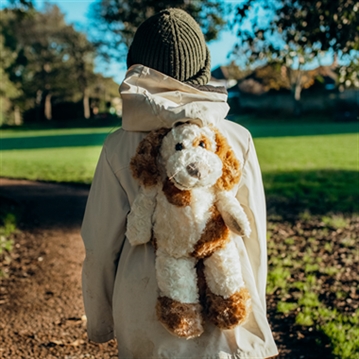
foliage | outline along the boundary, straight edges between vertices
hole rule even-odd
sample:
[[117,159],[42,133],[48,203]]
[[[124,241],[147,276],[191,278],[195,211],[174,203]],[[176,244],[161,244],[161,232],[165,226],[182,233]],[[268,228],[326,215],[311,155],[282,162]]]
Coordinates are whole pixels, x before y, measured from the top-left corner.
[[170,8],[174,7],[183,9],[195,18],[200,25],[207,41],[213,40],[217,38],[219,33],[225,24],[223,17],[225,13],[224,5],[221,1],[211,0],[200,1],[172,0],[98,0],[93,4],[92,11],[92,18],[98,32],[94,37],[94,41],[102,50],[102,54],[106,57],[113,57],[117,59],[123,60],[137,28],[145,19],[166,8]]
[[[314,71],[302,71],[299,80],[298,77],[298,70],[294,70],[289,67],[284,66],[277,62],[270,62],[263,66],[259,66],[253,70],[252,74],[248,78],[258,79],[262,85],[264,91],[275,90],[288,89],[290,90],[297,79],[298,79],[301,88],[306,89],[310,87],[314,84],[316,79],[319,77],[318,70]],[[239,88],[241,89],[245,86],[245,82],[239,84]]]
[[[299,0],[294,1],[282,0],[263,1],[259,0],[247,0],[238,5],[236,21],[241,25],[251,14],[250,10],[253,9],[254,13],[252,18],[253,24],[253,31],[239,27],[237,35],[247,41],[252,51],[250,55],[257,58],[263,54],[260,50],[271,52],[278,57],[291,61],[299,56],[299,62],[311,59],[329,50],[349,56],[352,50],[359,50],[359,37],[358,33],[359,21],[359,8],[357,2],[350,0],[323,0],[319,1]],[[273,36],[280,36],[283,41],[273,45]],[[262,19],[259,13],[271,15],[269,22]]]
[[33,9],[33,1],[31,0],[12,0],[8,1],[10,2],[12,8],[19,9],[22,11],[27,11],[25,10]]
[[[0,51],[1,55],[0,60],[0,100],[2,104],[0,111],[0,126],[6,122],[12,124],[16,124],[15,118],[11,118],[11,114],[14,110],[13,105],[11,101],[22,95],[22,91],[21,87],[14,83],[10,79],[10,74],[5,71],[10,65],[15,55],[14,52],[4,46],[5,44],[5,40],[3,35],[0,35]],[[10,118],[12,120],[5,121]]]
[[[46,3],[43,12],[33,10],[26,12],[26,16],[19,16],[15,10],[8,8],[1,10],[2,21],[1,26],[3,36],[0,41],[6,55],[0,65],[0,72],[4,73],[6,90],[12,89],[13,96],[7,98],[10,102],[8,112],[12,109],[17,108],[23,112],[35,107],[34,116],[38,120],[52,118],[52,105],[61,102],[74,102],[83,101],[84,117],[90,117],[90,99],[95,98],[106,103],[113,98],[113,80],[94,73],[95,48],[87,39],[85,35],[75,30],[73,26],[66,23],[63,15],[57,6]],[[108,86],[111,90],[102,90]],[[94,101],[93,107],[97,106]]]
[[353,0],[323,0],[319,1],[299,0],[292,1],[286,0],[246,0],[236,6],[235,23],[237,27],[239,42],[236,46],[235,51],[239,56],[243,56],[249,64],[260,61],[278,62],[287,66],[287,77],[290,82],[296,106],[296,113],[300,113],[299,102],[303,85],[303,66],[316,59],[320,60],[322,55],[330,53],[334,56],[334,66],[336,66],[339,55],[345,64],[339,70],[339,81],[347,87],[352,86],[359,87],[358,73],[359,29],[359,4]]

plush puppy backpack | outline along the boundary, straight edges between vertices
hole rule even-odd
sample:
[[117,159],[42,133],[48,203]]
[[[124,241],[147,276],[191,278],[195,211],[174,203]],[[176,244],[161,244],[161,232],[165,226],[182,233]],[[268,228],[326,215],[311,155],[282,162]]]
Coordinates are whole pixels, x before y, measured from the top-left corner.
[[231,190],[240,180],[240,164],[224,137],[216,128],[206,126],[202,127],[188,123],[182,123],[170,129],[163,128],[150,132],[140,143],[130,164],[133,175],[140,183],[140,191],[133,204],[127,220],[127,237],[131,245],[139,245],[152,241],[156,252],[156,261],[155,265],[159,292],[156,308],[158,319],[171,334],[188,339],[199,336],[203,333],[204,318],[208,319],[221,329],[231,329],[245,321],[250,311],[250,297],[242,277],[239,254],[232,233],[244,236],[250,236],[250,226],[244,211],[238,202]]

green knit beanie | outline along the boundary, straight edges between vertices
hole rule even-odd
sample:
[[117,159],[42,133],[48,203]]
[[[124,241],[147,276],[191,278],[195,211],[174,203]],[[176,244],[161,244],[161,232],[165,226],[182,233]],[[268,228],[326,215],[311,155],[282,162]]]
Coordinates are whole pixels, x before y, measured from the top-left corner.
[[136,32],[132,43],[129,49],[127,57],[127,67],[137,64],[141,64],[163,73],[185,83],[203,85],[207,84],[210,79],[210,55],[204,39],[203,34],[198,24],[189,14],[182,10],[173,8],[162,11],[145,20],[139,27]]

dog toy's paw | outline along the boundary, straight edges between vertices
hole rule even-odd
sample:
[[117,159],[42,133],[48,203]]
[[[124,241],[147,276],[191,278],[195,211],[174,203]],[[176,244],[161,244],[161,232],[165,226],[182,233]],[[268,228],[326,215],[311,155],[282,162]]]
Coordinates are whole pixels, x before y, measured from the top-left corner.
[[242,236],[244,235],[249,238],[251,231],[251,230],[249,222],[247,218],[246,217],[242,218],[239,220],[232,216],[228,215],[224,216],[225,221],[230,230]]
[[209,318],[215,325],[221,329],[231,329],[238,325],[242,324],[247,319],[250,312],[250,296],[248,291],[246,288],[242,288],[237,292],[233,294],[233,295],[226,299],[221,296],[213,294],[209,290],[207,293],[207,302],[208,306]]
[[250,236],[251,232],[250,224],[248,220],[247,219],[242,223],[243,227],[243,231],[245,236],[248,237]]
[[182,303],[167,297],[159,297],[157,303],[156,309],[159,320],[170,333],[183,338],[189,339],[200,336],[203,332],[202,306],[197,303]]

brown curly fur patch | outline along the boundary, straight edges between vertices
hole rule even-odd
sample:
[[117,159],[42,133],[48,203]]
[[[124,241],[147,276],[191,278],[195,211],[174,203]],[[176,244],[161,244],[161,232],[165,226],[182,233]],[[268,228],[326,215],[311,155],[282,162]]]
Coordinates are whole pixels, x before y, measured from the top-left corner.
[[213,294],[207,287],[206,299],[207,305],[208,317],[215,325],[221,329],[231,329],[238,325],[243,323],[247,318],[249,314],[250,310],[248,303],[250,296],[248,290],[245,288],[243,288],[238,292],[226,299],[221,296]]
[[161,145],[163,139],[171,129],[167,128],[160,128],[160,129],[152,131],[140,142],[137,148],[136,155],[131,159],[130,164],[131,171],[134,178],[139,180],[142,185],[146,187],[150,187],[156,185],[160,179],[160,174],[157,163],[157,159]]
[[211,217],[207,223],[204,231],[201,236],[200,240],[195,244],[194,250],[190,255],[196,258],[203,258],[208,257],[214,252],[219,249],[224,247],[229,240],[229,230],[216,206],[212,206],[210,210],[212,214]]
[[203,333],[203,329],[202,309],[201,305],[197,303],[181,303],[167,297],[158,297],[156,308],[158,318],[163,325],[172,333],[180,337],[187,338],[191,338],[199,336]]
[[239,183],[240,178],[241,174],[240,168],[240,164],[233,151],[229,145],[226,139],[216,128],[212,127],[212,128],[215,133],[215,135],[217,146],[216,154],[219,156],[223,163],[222,176],[218,180],[215,186],[221,190],[229,190],[233,188],[235,184]]
[[212,149],[211,148],[211,142],[207,137],[203,136],[196,138],[193,142],[193,146],[196,147],[198,147],[201,141],[202,142],[203,142],[205,146],[204,148],[208,150]]
[[167,178],[164,183],[162,189],[169,203],[170,203],[176,206],[182,207],[187,206],[190,204],[191,200],[191,191],[185,190],[181,190],[179,189]]

